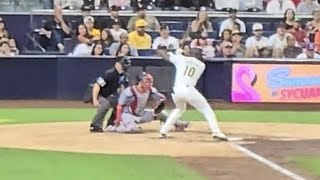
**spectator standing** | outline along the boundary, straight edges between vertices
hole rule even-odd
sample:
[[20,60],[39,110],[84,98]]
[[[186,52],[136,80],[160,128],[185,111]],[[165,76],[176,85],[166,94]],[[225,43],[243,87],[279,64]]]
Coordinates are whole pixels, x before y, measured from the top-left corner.
[[140,20],[143,20],[147,22],[147,26],[145,28],[146,31],[159,31],[160,27],[160,24],[156,17],[150,15],[146,15],[146,11],[144,6],[140,6],[138,7],[137,16],[135,16],[131,17],[128,23],[127,30],[130,32],[135,30],[135,23]]
[[110,16],[108,16],[104,18],[98,19],[97,26],[99,29],[103,29],[107,28],[111,29],[112,27],[113,22],[118,22],[120,24],[120,28],[126,29],[126,25],[124,21],[119,15],[120,7],[113,5],[110,9]]
[[293,9],[295,11],[296,8],[294,4],[291,0],[273,0],[269,1],[266,8],[266,12],[269,14],[284,14],[287,9]]
[[212,24],[211,23],[208,16],[207,12],[204,10],[200,10],[197,15],[196,19],[191,23],[191,32],[195,32],[200,34],[204,32],[213,32]]
[[156,49],[160,46],[159,45],[167,47],[167,49],[178,49],[179,47],[179,42],[175,37],[171,36],[170,35],[170,31],[168,26],[164,25],[160,27],[160,36],[154,39],[152,47],[152,49]]
[[145,20],[141,19],[140,19],[135,22],[135,31],[132,31],[128,36],[128,42],[130,45],[131,46],[139,50],[140,49],[150,49],[151,47],[152,39],[150,35],[145,32],[145,29],[147,25],[147,23]]
[[303,49],[301,47],[297,47],[296,44],[297,44],[296,39],[293,35],[290,35],[287,37],[288,45],[285,49],[284,47],[283,54],[283,56],[286,58],[295,58],[300,54],[302,53]]
[[94,56],[98,56],[99,57],[100,56],[104,56],[104,48],[102,44],[100,43],[95,43],[92,49],[91,55]]
[[233,50],[232,48],[233,53],[235,56],[236,57],[245,57],[246,51],[246,46],[241,43],[241,42],[243,38],[240,32],[240,31],[235,30],[233,31],[232,32],[232,36],[231,40],[233,45]]
[[101,33],[101,38],[100,42],[105,48],[109,48],[111,45],[111,44],[115,42],[114,37],[112,35],[110,30],[108,29],[103,29]]
[[244,22],[237,18],[236,13],[237,15],[237,10],[235,9],[230,9],[229,12],[229,18],[223,21],[222,22],[220,26],[219,36],[221,37],[222,33],[225,29],[233,29],[234,23],[236,23],[236,22],[240,24],[240,32],[242,33],[246,33],[246,27]]
[[69,37],[70,37],[70,29],[63,17],[61,7],[55,6],[54,12],[54,16],[53,20],[48,21],[40,31],[39,34],[41,35],[40,38],[40,44],[48,51],[58,51],[63,52],[64,50],[63,39]]
[[312,14],[312,12],[318,9],[320,9],[320,6],[318,2],[314,0],[305,0],[301,2],[300,2],[298,6],[297,7],[297,13],[304,14]]
[[315,53],[314,49],[315,51],[315,47],[313,43],[310,43],[306,45],[305,51],[297,56],[297,59],[320,59],[320,55],[316,53]]
[[[120,40],[121,41],[112,43],[109,49],[109,51],[110,55],[115,56],[116,56],[117,52],[117,49],[118,51],[120,45],[123,44],[127,44],[128,42],[128,34],[126,33],[122,33],[120,36]],[[137,49],[130,46],[130,54],[133,56],[138,56],[138,52]]]
[[110,29],[110,31],[113,37],[114,41],[119,41],[120,39],[120,35],[123,33],[127,33],[127,31],[125,29],[121,28],[121,25],[119,21],[113,21],[112,24],[112,29]]
[[295,13],[293,9],[290,8],[286,10],[284,14],[283,22],[286,26],[286,30],[291,30],[293,27],[293,25],[295,21]]

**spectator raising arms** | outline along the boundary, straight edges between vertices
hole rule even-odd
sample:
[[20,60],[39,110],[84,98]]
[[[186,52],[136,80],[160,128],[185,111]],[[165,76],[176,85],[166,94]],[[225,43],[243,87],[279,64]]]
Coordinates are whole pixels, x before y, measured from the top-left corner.
[[131,46],[139,50],[140,49],[150,49],[151,47],[152,39],[150,35],[146,33],[145,34],[145,29],[147,25],[147,23],[145,20],[141,19],[135,22],[135,25],[136,29],[130,33],[129,34],[128,39],[129,37],[128,42],[130,45]]
[[269,14],[284,14],[287,9],[293,9],[295,11],[296,8],[294,4],[291,0],[273,0],[269,1],[266,8],[266,12]]
[[283,22],[286,26],[286,30],[291,30],[293,27],[295,20],[295,13],[293,9],[290,8],[286,10],[284,14]]
[[39,35],[41,35],[40,40],[40,44],[48,51],[58,51],[63,52],[64,50],[63,39],[67,37],[70,37],[70,29],[65,20],[63,19],[62,10],[59,6],[55,6],[54,11],[54,16],[53,20],[48,21],[41,30],[40,29]]
[[[120,40],[121,41],[117,42],[112,43],[112,44],[109,49],[109,51],[110,55],[115,56],[116,56],[117,51],[120,45],[123,44],[127,44],[128,42],[128,34],[126,33],[122,33],[120,36]],[[130,52],[132,56],[138,56],[138,53],[136,48],[130,47]]]
[[200,10],[197,15],[196,19],[191,23],[191,32],[196,32],[201,34],[203,32],[213,32],[212,24],[211,23],[209,20],[209,18],[206,11],[204,10]]
[[136,21],[141,20],[143,20],[147,22],[147,26],[145,28],[146,31],[159,31],[160,27],[160,24],[156,17],[148,15],[146,15],[146,11],[144,6],[139,6],[138,9],[137,16],[135,16],[131,17],[128,23],[127,30],[130,32],[135,30],[135,25]]
[[225,29],[233,29],[234,25],[235,22],[236,24],[236,22],[240,24],[240,32],[242,33],[246,33],[246,27],[244,22],[237,18],[236,13],[237,15],[237,10],[235,9],[230,9],[229,12],[229,18],[223,21],[222,22],[220,26],[219,36],[221,37],[222,33]]
[[320,7],[319,3],[315,0],[305,0],[301,2],[300,2],[298,6],[297,7],[297,13],[302,14],[312,14],[313,11],[319,9],[320,9]]
[[130,50],[130,45],[127,43],[123,44],[119,44],[121,45],[119,46],[117,51],[116,54],[117,57],[130,56],[132,56]]
[[104,48],[102,44],[101,43],[98,43],[94,44],[94,45],[92,49],[91,55],[94,56],[103,56],[104,54]]
[[155,38],[152,47],[152,49],[157,49],[161,44],[161,46],[165,46],[168,49],[178,49],[179,47],[179,41],[174,37],[170,36],[170,31],[168,26],[164,25],[160,27],[160,37]]
[[101,39],[100,41],[102,45],[106,48],[108,48],[112,45],[111,44],[115,42],[110,30],[108,29],[103,29],[101,33]]

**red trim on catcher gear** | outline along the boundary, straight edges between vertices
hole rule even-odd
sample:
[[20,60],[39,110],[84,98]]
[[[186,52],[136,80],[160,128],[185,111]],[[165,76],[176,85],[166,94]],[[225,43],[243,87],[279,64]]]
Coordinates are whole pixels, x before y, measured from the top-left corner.
[[118,103],[116,110],[117,108],[116,113],[116,119],[114,121],[115,125],[116,124],[120,123],[122,119],[121,118],[122,111],[123,109],[123,105],[119,104]]
[[129,106],[132,114],[135,115],[136,115],[135,111],[138,105],[138,98],[136,93],[133,88],[135,87],[133,86],[132,85],[130,89],[133,95],[134,101],[132,103],[131,102]]

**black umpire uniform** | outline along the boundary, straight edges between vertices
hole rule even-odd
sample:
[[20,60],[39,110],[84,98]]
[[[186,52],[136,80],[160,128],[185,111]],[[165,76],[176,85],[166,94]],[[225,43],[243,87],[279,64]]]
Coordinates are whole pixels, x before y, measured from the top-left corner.
[[110,116],[108,121],[108,125],[112,125],[116,117],[116,112],[115,110],[116,108],[119,95],[119,88],[123,88],[127,87],[129,83],[128,76],[126,71],[127,69],[131,64],[130,60],[123,57],[119,57],[117,60],[117,63],[120,63],[122,67],[123,72],[119,73],[117,69],[114,67],[108,70],[101,76],[97,79],[95,83],[100,86],[100,90],[98,96],[98,100],[100,104],[96,113],[91,123],[90,128],[90,132],[103,132],[103,124],[106,113],[108,112],[110,108],[114,109],[111,116]]

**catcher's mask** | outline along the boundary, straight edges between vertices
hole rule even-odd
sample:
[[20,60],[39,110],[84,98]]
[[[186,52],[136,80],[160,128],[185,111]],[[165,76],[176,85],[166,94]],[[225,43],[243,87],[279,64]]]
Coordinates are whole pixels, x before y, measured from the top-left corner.
[[151,74],[144,72],[142,74],[137,77],[137,82],[140,83],[141,83],[141,87],[145,90],[150,90],[153,85],[153,76]]
[[128,67],[132,66],[131,65],[131,60],[129,58],[123,57],[117,57],[117,62],[121,64],[122,65],[122,69],[125,71],[127,71]]

